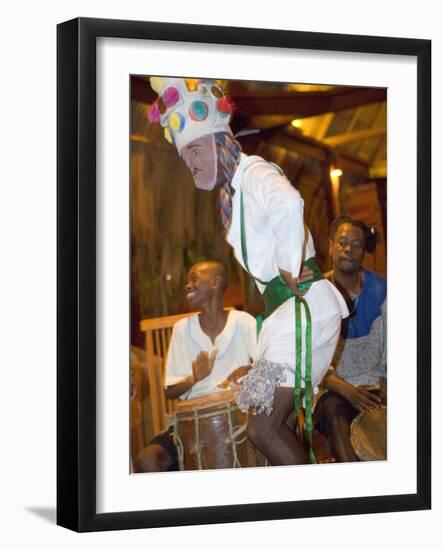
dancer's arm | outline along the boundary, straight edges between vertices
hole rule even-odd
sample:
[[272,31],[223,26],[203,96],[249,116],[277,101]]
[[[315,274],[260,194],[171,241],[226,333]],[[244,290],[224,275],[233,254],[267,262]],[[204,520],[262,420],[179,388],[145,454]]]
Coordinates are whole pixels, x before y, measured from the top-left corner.
[[303,264],[303,246],[305,238],[305,232],[303,216],[304,205],[301,196],[282,172],[272,164],[262,162],[251,168],[244,179],[243,188],[248,195],[248,200],[255,201],[259,209],[267,218],[266,222],[271,226],[274,238],[275,248],[275,260],[278,267],[285,271],[290,273],[292,278],[298,278]]

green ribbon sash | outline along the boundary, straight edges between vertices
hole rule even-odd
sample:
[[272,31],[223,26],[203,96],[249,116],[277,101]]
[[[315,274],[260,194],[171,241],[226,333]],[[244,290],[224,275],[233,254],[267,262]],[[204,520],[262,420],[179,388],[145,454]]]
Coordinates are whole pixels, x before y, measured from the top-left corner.
[[[257,330],[259,335],[263,321],[288,299],[295,297],[295,338],[296,348],[295,371],[294,402],[295,417],[298,416],[301,406],[301,394],[302,348],[303,339],[302,322],[302,307],[305,313],[305,373],[304,377],[305,381],[304,391],[305,401],[305,432],[309,448],[309,455],[311,463],[317,462],[312,449],[312,435],[313,429],[312,410],[312,327],[310,311],[307,302],[303,297],[295,295],[280,275],[267,282],[262,281],[251,274],[248,264],[248,257],[245,231],[243,197],[241,191],[240,200],[241,244],[243,258],[246,269],[252,280],[256,281],[265,286],[262,296],[265,308],[264,312],[257,316]],[[305,263],[313,272],[313,279],[298,285],[300,291],[310,288],[313,282],[325,278],[314,259],[310,258]]]

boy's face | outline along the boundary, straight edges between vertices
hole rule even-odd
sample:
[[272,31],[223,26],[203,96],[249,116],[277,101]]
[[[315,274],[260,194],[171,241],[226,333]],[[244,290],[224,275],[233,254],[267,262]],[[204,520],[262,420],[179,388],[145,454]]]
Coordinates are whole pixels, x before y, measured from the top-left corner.
[[186,293],[186,299],[191,307],[198,307],[210,301],[214,294],[216,286],[213,271],[207,268],[206,264],[200,263],[191,268],[188,274],[188,280],[185,287]]

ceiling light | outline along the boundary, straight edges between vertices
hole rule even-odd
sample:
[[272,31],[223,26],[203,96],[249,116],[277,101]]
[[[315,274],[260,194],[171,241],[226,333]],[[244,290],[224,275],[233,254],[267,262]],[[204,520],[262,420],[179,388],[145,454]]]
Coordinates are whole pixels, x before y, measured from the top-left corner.
[[294,127],[296,128],[300,128],[302,125],[302,120],[300,119],[293,119],[290,124]]
[[343,171],[340,169],[338,168],[330,170],[330,174],[331,178],[337,178],[343,175]]

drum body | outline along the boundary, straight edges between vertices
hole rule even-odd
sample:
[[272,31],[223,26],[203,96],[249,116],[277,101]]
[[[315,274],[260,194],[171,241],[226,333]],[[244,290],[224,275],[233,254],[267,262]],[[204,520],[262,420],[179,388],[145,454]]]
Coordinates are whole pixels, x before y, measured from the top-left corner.
[[386,460],[387,454],[387,410],[385,406],[375,410],[359,413],[354,419],[351,425],[351,443],[356,454],[361,461]]
[[239,410],[235,402],[233,392],[226,391],[203,397],[180,402],[176,407],[174,417],[174,440],[178,453],[179,464],[181,470],[197,470],[239,467],[254,465],[250,463],[246,429],[247,425],[247,416]]

